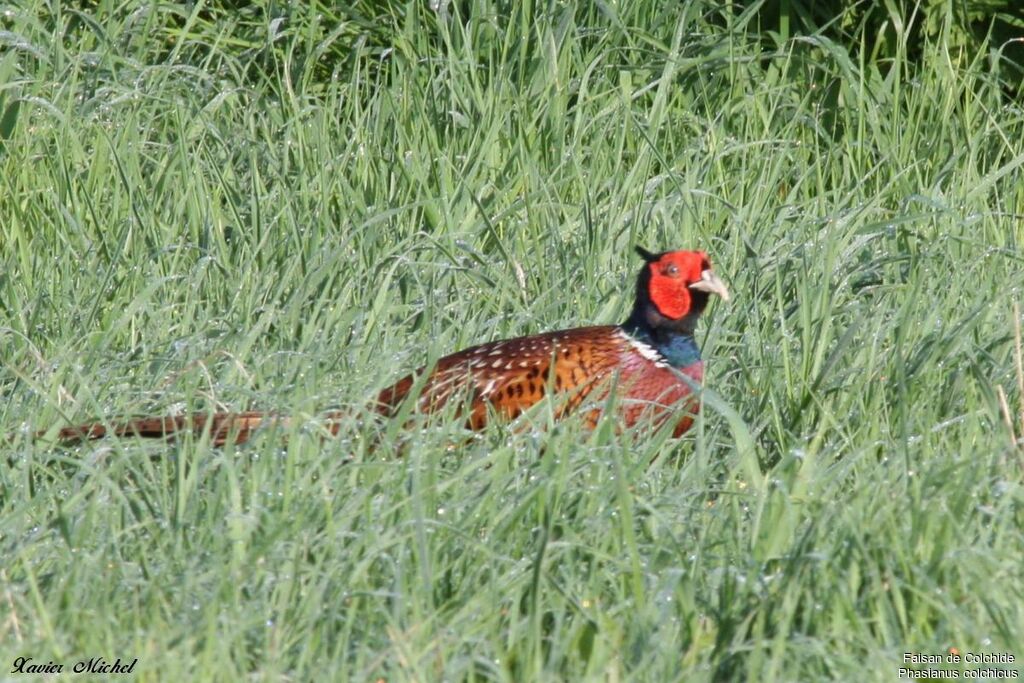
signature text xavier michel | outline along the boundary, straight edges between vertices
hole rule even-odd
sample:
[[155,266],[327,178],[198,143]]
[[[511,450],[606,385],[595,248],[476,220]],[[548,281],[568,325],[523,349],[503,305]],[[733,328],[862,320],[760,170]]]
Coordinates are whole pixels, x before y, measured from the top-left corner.
[[37,662],[31,657],[22,656],[15,659],[10,674],[27,673],[67,673],[65,672],[100,674],[131,674],[139,658],[134,658],[130,662],[124,661],[119,657],[112,662],[101,657],[95,657],[78,661],[66,669],[66,664],[51,661],[43,663]]

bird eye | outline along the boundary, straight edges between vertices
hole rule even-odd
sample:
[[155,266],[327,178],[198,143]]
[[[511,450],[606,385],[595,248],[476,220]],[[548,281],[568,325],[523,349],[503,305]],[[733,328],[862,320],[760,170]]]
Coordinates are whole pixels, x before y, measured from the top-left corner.
[[666,266],[663,272],[666,276],[674,277],[678,276],[679,270],[676,264],[671,263]]

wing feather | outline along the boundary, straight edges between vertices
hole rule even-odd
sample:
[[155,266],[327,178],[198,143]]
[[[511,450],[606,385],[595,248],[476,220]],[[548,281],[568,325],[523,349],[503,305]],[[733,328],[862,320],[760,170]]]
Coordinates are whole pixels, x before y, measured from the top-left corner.
[[[512,419],[541,400],[549,392],[567,394],[567,402],[558,410],[565,413],[580,403],[595,383],[605,378],[616,366],[624,340],[615,327],[603,326],[568,330],[493,342],[472,347],[440,359],[425,381],[416,407],[419,412],[427,413],[440,409],[454,396],[466,396],[470,425],[474,429],[484,427],[489,409]],[[389,416],[394,414],[416,385],[415,378],[428,371],[425,367],[416,374],[405,377],[381,392],[378,398],[378,412]]]

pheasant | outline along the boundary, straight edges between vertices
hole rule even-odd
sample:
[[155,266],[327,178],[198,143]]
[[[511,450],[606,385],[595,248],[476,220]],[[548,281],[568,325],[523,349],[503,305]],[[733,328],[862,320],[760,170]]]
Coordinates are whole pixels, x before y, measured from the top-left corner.
[[[600,417],[610,392],[615,389],[620,423],[627,428],[648,419],[655,428],[675,419],[673,434],[678,437],[690,427],[700,405],[692,389],[703,381],[703,363],[693,332],[713,293],[727,302],[728,289],[714,271],[704,251],[670,251],[655,253],[636,247],[645,263],[638,274],[634,307],[626,321],[618,325],[584,327],[481,344],[442,358],[431,368],[423,368],[380,392],[374,410],[384,417],[394,417],[414,389],[419,392],[414,410],[426,414],[440,409],[455,398],[470,429],[482,429],[492,416],[511,420],[552,393],[557,417],[582,409],[587,423],[593,427]],[[287,417],[261,412],[241,412],[134,419],[111,425],[95,423],[61,429],[57,438],[66,443],[111,435],[165,438],[182,431],[209,431],[212,444],[247,441],[258,426],[287,423]],[[324,415],[326,428],[337,434],[343,413],[334,412]]]

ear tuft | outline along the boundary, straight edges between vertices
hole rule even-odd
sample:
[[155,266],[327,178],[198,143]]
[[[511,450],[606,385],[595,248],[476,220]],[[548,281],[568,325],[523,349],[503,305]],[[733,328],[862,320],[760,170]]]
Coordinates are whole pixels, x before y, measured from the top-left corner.
[[646,261],[644,262],[651,263],[656,261],[659,259],[659,255],[651,252],[641,246],[637,245],[635,247],[636,252]]

